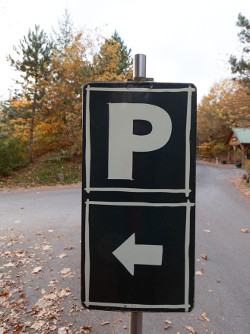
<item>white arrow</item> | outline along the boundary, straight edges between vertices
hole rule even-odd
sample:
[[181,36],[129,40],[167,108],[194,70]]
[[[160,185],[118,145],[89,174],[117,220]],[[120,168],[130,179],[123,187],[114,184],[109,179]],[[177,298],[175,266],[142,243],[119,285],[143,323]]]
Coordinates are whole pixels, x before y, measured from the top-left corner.
[[134,275],[134,265],[158,265],[158,266],[162,265],[163,249],[163,245],[141,245],[135,244],[135,234],[132,234],[127,240],[116,249],[113,253],[116,258],[121,262],[131,275]]

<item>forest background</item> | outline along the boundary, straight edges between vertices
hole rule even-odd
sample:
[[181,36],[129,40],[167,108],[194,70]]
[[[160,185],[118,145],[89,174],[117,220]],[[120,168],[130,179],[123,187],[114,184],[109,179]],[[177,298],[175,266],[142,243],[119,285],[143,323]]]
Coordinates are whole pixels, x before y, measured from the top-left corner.
[[[133,78],[133,62],[130,50],[116,31],[110,38],[104,38],[96,31],[76,30],[73,24],[69,13],[66,9],[63,17],[59,20],[57,30],[49,37],[38,25],[21,39],[19,45],[14,47],[13,54],[8,56],[9,64],[20,74],[17,81],[18,87],[7,100],[1,101],[0,108],[0,186],[8,183],[25,185],[68,183],[80,181],[81,173],[82,131],[82,104],[81,89],[85,83],[93,81],[126,81]],[[232,78],[214,84],[207,95],[203,97],[198,106],[197,121],[197,152],[200,157],[205,158],[224,157],[226,150],[224,143],[232,127],[250,127],[250,94],[249,59],[250,21],[240,13],[236,25],[241,29],[238,35],[242,46],[242,56],[239,60],[231,54],[229,61],[231,66]]]

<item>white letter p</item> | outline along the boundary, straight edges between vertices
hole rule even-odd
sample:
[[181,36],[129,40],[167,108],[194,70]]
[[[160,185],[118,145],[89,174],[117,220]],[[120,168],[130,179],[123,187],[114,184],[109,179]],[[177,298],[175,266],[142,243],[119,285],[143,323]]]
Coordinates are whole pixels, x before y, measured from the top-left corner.
[[[170,137],[172,130],[172,123],[169,115],[165,110],[157,106],[148,104],[136,103],[109,103],[109,146],[108,169],[108,179],[125,179],[132,180],[133,160],[133,152],[147,152],[159,149],[167,143]],[[137,135],[133,134],[133,120],[142,120],[150,122],[153,130],[147,135]]]

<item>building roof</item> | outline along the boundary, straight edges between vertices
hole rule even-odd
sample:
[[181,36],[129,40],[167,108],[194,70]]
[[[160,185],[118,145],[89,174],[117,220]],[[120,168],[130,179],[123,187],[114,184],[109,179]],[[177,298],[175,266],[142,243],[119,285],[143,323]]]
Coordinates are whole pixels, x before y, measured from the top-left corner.
[[240,143],[250,143],[250,128],[232,128],[233,131],[237,137]]
[[250,128],[232,128],[228,137],[225,143],[226,144],[228,144],[233,134],[233,132],[236,136],[238,140],[241,144],[250,144]]

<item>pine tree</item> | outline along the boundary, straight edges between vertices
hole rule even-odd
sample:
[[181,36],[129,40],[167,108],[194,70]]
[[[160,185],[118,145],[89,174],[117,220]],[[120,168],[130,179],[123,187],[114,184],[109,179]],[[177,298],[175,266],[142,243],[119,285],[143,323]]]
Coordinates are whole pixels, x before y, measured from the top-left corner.
[[30,102],[29,105],[30,118],[29,119],[30,123],[29,127],[30,131],[29,139],[30,151],[30,158],[31,162],[35,162],[34,149],[34,125],[36,113],[42,110],[42,99],[45,93],[45,90],[42,84],[49,74],[50,68],[50,57],[52,50],[52,44],[47,35],[39,26],[35,25],[34,31],[29,30],[28,35],[23,37],[18,47],[14,47],[14,51],[18,54],[17,60],[10,56],[7,58],[15,69],[21,73],[22,82],[18,82],[21,86],[21,95],[26,97],[27,101]]
[[128,50],[124,42],[116,31],[115,31],[111,38],[105,40],[101,46],[98,54],[94,58],[93,64],[93,68],[95,75],[96,80],[109,81],[122,81],[132,79],[132,65],[133,63],[131,55],[131,49]]
[[65,9],[62,17],[58,22],[58,31],[54,31],[55,38],[55,42],[54,43],[57,50],[64,52],[65,48],[70,44],[74,30],[73,24],[70,13],[69,13],[68,9]]
[[117,73],[118,75],[122,73],[129,74],[129,73],[132,69],[133,61],[131,54],[131,49],[128,49],[124,42],[119,35],[117,31],[115,31],[111,38],[111,42],[113,38],[113,40],[118,42],[120,45],[120,60],[118,64],[119,70]]
[[250,21],[244,16],[240,13],[239,12],[238,19],[236,25],[241,28],[241,30],[238,35],[240,41],[244,46],[242,50],[242,57],[238,60],[236,56],[231,55],[229,61],[229,62],[231,66],[231,70],[233,74],[237,74],[240,81],[247,86],[250,95],[250,63],[248,58],[247,58],[250,51]]

